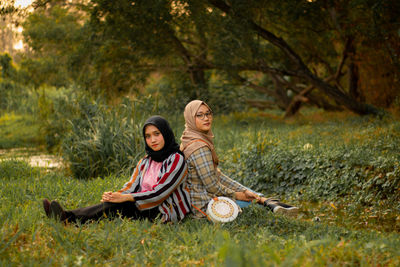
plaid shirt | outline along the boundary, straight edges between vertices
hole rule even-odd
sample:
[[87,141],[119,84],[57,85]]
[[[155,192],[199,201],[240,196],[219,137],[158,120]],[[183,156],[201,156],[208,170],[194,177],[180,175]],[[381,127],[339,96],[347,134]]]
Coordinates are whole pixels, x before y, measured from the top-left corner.
[[204,217],[204,214],[195,208],[201,209],[204,213],[207,209],[207,205],[212,198],[220,196],[231,197],[229,198],[235,199],[235,192],[244,192],[247,188],[223,174],[219,169],[214,167],[211,150],[206,146],[200,148],[194,152],[187,158],[188,170],[187,184],[190,191],[190,194],[192,205],[197,207],[192,209],[194,216],[199,218]]

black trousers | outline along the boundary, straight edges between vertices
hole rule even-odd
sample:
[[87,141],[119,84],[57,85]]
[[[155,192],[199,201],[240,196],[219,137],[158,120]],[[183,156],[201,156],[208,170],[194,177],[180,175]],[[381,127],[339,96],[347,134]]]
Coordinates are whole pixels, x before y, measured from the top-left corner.
[[119,216],[124,217],[135,219],[144,219],[146,218],[152,221],[157,217],[160,213],[158,208],[153,208],[148,210],[140,211],[133,202],[127,202],[117,203],[105,202],[96,205],[65,211],[68,222],[75,222],[79,221],[82,223],[84,223],[91,220],[95,221],[104,218],[111,218]]

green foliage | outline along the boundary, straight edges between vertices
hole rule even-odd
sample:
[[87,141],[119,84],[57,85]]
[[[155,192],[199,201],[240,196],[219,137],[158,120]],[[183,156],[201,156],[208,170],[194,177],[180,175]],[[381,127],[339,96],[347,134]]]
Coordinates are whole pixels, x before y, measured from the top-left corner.
[[72,87],[67,89],[55,89],[47,87],[42,87],[37,102],[38,108],[37,113],[41,128],[40,129],[42,135],[45,139],[46,143],[46,148],[51,151],[55,151],[59,150],[60,145],[66,133],[68,133],[71,127],[68,121],[74,118],[88,116],[93,116],[92,114],[96,112],[96,105],[91,104],[91,100],[84,94],[79,92],[76,88]]
[[[372,87],[376,91],[364,93],[381,95],[387,107],[398,94],[394,87],[387,86],[377,90],[375,86],[366,86],[369,73],[377,71],[370,67],[363,67],[360,60],[368,61],[371,55],[382,56],[388,63],[381,67],[382,73],[376,74],[378,84],[387,81],[391,84],[395,83],[399,74],[394,66],[398,66],[398,21],[397,14],[398,4],[393,1],[354,1],[350,2],[296,1],[283,0],[278,2],[264,1],[194,1],[190,0],[174,1],[159,0],[137,1],[121,0],[112,4],[104,0],[80,1],[55,0],[38,2],[34,11],[29,14],[23,26],[25,39],[32,49],[21,63],[24,80],[37,88],[44,84],[60,87],[75,84],[93,92],[114,95],[138,93],[147,84],[150,74],[167,75],[172,91],[164,91],[164,81],[156,91],[167,95],[166,105],[172,102],[169,98],[178,100],[200,98],[207,100],[223,110],[227,107],[242,106],[250,86],[247,82],[240,88],[231,81],[239,74],[256,85],[260,85],[260,76],[274,73],[289,81],[284,75],[295,76],[284,86],[297,88],[293,92],[302,90],[310,83],[302,78],[305,70],[300,71],[294,66],[299,60],[322,81],[336,72],[347,43],[351,43],[352,51],[348,51],[341,73],[348,73],[353,63],[360,66],[359,84],[361,88]],[[282,108],[282,100],[288,99],[282,96],[288,88],[283,88],[278,94],[275,87],[269,85],[258,89],[264,96]],[[320,93],[335,90],[325,84],[325,90],[310,92],[310,102],[327,108],[333,106],[329,98],[339,93],[331,93],[328,99]],[[262,34],[256,32],[250,22],[254,22],[266,31],[278,36],[274,43],[264,40]],[[349,87],[349,74],[339,77],[335,83],[347,92]],[[212,80],[213,72],[231,74],[223,78],[226,84],[215,84]],[[223,12],[217,7],[227,4],[234,12]],[[283,41],[290,46],[286,49],[278,48]],[[292,56],[285,55],[284,51],[293,51]],[[380,94],[390,87],[391,93]],[[366,98],[374,102],[376,97]],[[175,80],[178,71],[181,77]],[[336,102],[347,102],[335,98]],[[364,109],[367,114],[372,110]]]
[[29,113],[33,112],[34,108],[33,102],[35,98],[34,93],[25,85],[21,81],[21,72],[17,70],[12,61],[11,57],[6,53],[4,54],[0,54],[0,71],[1,69],[0,78],[0,115],[2,111],[11,112],[11,111],[25,113]]
[[227,114],[239,110],[245,110],[247,107],[245,101],[246,98],[250,98],[254,96],[254,92],[242,91],[241,88],[232,83],[224,82],[219,73],[211,72],[206,72],[210,76],[209,80],[209,84],[206,95],[201,96],[196,96],[196,90],[186,76],[179,73],[164,75],[158,79],[152,79],[146,88],[146,92],[154,96],[154,104],[160,113],[181,116],[186,104],[195,99],[200,99],[208,103],[212,108],[215,114]]
[[[157,99],[150,96],[132,100],[124,97],[118,105],[106,105],[104,98],[99,97],[94,99],[86,94],[78,93],[76,88],[62,89],[55,90],[50,88],[43,88],[38,101],[39,103],[38,112],[42,135],[46,142],[47,149],[51,151],[59,151],[68,164],[70,169],[75,177],[82,178],[105,176],[111,173],[120,173],[131,170],[132,166],[144,152],[142,132],[141,125],[147,117],[156,114],[162,114]],[[176,120],[171,117],[170,123],[176,126]]]
[[111,173],[121,173],[126,171],[130,172],[135,163],[143,153],[143,139],[141,131],[141,126],[145,118],[145,112],[135,108],[128,100],[118,108],[108,110],[106,106],[96,103],[91,107],[95,109],[93,113],[90,112],[78,118],[73,119],[69,122],[72,127],[71,132],[66,135],[63,141],[63,156],[70,164],[70,168],[76,178],[84,178],[105,176]]
[[78,84],[87,88],[97,76],[97,73],[92,70],[92,66],[87,61],[91,59],[93,49],[87,46],[88,39],[90,35],[86,26],[82,25],[85,20],[84,12],[80,10],[78,4],[71,10],[65,4],[66,1],[60,1],[57,4],[51,5],[46,9],[46,4],[42,5],[38,4],[34,12],[30,12],[23,24],[25,41],[28,43],[32,50],[31,55],[25,56],[21,62],[21,66],[23,74],[23,79],[28,83],[33,85],[37,88],[43,85],[59,87],[68,87],[72,85]]
[[[364,205],[379,205],[378,202],[395,203],[391,208],[398,209],[400,200],[398,190],[400,185],[399,166],[399,141],[400,127],[399,123],[391,119],[375,119],[353,119],[317,125],[306,125],[293,129],[287,126],[279,128],[269,127],[265,124],[256,129],[254,134],[245,136],[250,141],[245,145],[234,147],[233,154],[235,164],[239,164],[232,173],[233,177],[240,180],[251,188],[270,194],[286,195],[292,197],[314,201],[321,199],[329,200],[348,199]],[[234,140],[240,140],[240,136],[234,135]]]
[[9,78],[13,76],[14,76],[15,70],[15,69],[12,65],[12,60],[10,56],[7,53],[0,55],[0,57],[1,76],[0,76],[2,78]]
[[25,147],[38,146],[44,142],[43,138],[39,134],[39,125],[37,121],[33,116],[29,115],[18,115],[14,113],[6,113],[0,117],[0,149],[5,149],[19,147]]

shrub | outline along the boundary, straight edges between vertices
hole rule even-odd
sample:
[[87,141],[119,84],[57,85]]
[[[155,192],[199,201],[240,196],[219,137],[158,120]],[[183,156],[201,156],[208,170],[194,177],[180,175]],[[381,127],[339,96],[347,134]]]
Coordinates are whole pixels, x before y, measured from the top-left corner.
[[73,87],[69,88],[64,88],[55,90],[51,88],[42,88],[38,101],[38,116],[40,124],[40,131],[46,142],[46,148],[50,151],[55,151],[59,150],[62,141],[66,133],[70,132],[71,126],[68,122],[72,120],[79,122],[86,118],[86,122],[96,113],[97,105],[96,101],[92,101],[87,95],[81,93]]
[[[244,142],[242,146],[234,147],[229,154],[236,163],[229,165],[232,177],[242,182],[251,188],[269,195],[276,194],[312,200],[324,199],[329,200],[351,199],[363,205],[374,205],[381,201],[386,201],[390,203],[400,203],[400,197],[397,190],[400,186],[399,164],[400,160],[399,123],[392,120],[383,120],[367,118],[357,118],[346,121],[324,124],[291,128],[284,127],[266,130],[262,124],[256,130],[256,135],[248,134],[253,130],[250,126],[246,137],[250,142]],[[225,139],[241,140],[237,135],[233,138],[225,131]],[[339,123],[345,127],[338,127]]]
[[141,127],[142,123],[147,116],[140,104],[137,106],[127,99],[117,108],[111,109],[105,104],[96,103],[93,107],[89,106],[84,114],[70,121],[71,132],[67,133],[62,143],[62,149],[63,157],[69,162],[71,170],[76,178],[85,178],[103,176],[113,173],[119,173],[132,170],[139,157],[143,155],[143,139],[141,131]]

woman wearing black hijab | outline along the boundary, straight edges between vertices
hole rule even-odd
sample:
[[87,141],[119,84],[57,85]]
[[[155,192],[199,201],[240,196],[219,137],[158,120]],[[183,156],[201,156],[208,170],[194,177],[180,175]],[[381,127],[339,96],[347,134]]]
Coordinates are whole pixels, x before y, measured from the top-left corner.
[[139,161],[131,177],[130,181],[126,183],[122,189],[116,192],[105,192],[102,197],[102,203],[88,207],[71,210],[64,210],[57,201],[43,200],[43,205],[47,216],[57,218],[64,222],[74,222],[79,221],[83,223],[89,220],[97,220],[105,216],[119,215],[135,219],[140,219],[147,218],[152,220],[161,214],[161,220],[165,222],[170,221],[180,221],[190,210],[190,204],[189,194],[186,186],[187,166],[168,122],[162,116],[152,116],[145,123],[143,127],[143,134],[145,141],[145,148],[147,155]]

